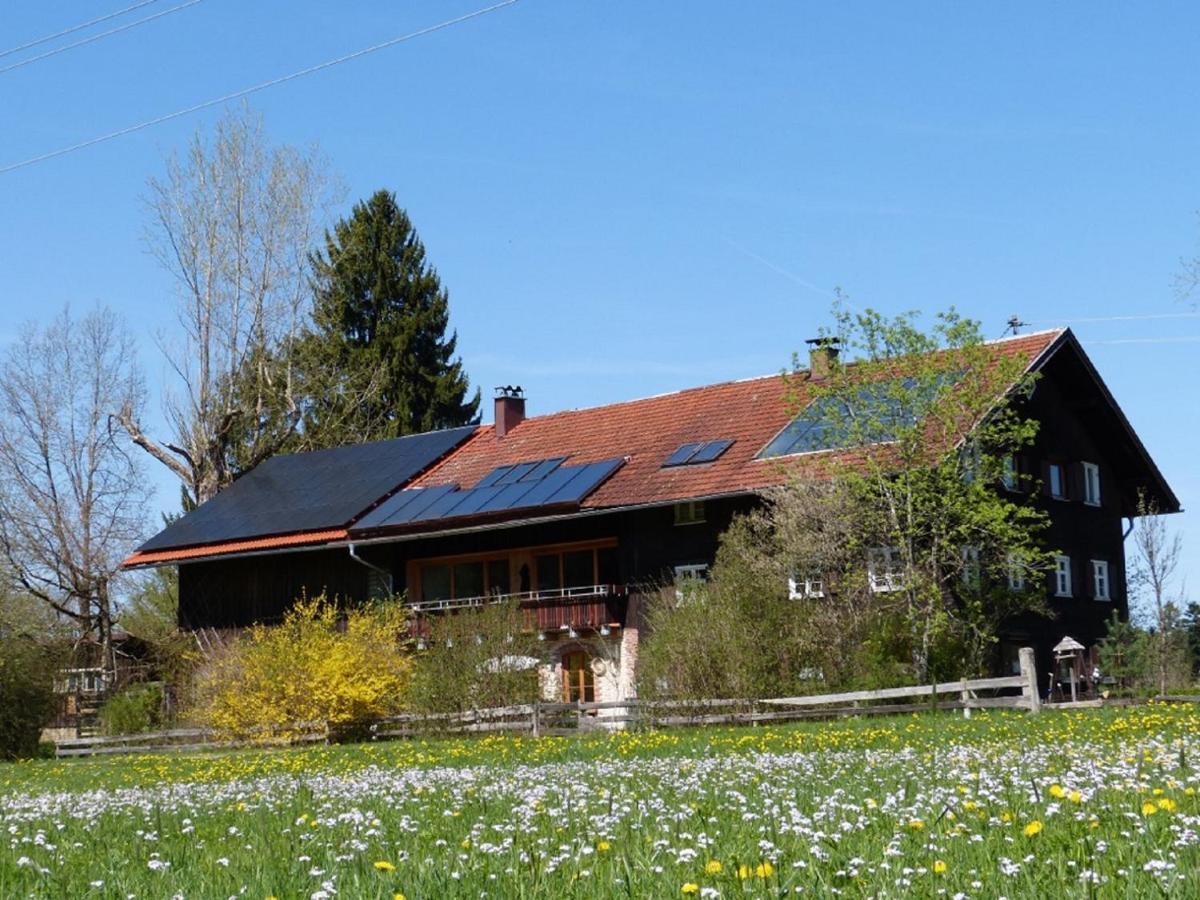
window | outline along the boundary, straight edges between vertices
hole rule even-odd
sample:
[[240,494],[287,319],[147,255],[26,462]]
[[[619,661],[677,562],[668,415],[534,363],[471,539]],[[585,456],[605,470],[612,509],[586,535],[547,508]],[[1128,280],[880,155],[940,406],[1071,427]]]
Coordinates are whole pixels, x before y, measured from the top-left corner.
[[676,525],[686,525],[702,523],[705,521],[705,510],[703,501],[688,501],[675,504],[674,511]]
[[698,583],[707,581],[709,567],[705,564],[688,564],[675,566],[674,571],[676,589],[675,594],[677,600],[692,600],[696,594],[695,588]]
[[548,554],[535,556],[536,582],[536,590],[540,592],[557,591],[562,587],[561,560],[561,554]]
[[1073,596],[1072,583],[1071,560],[1069,556],[1060,555],[1055,557],[1055,595],[1059,597],[1069,597]]
[[1025,569],[1022,561],[1014,554],[1009,554],[1007,561],[1007,578],[1009,589],[1013,591],[1023,591],[1026,587]]
[[1099,466],[1089,462],[1082,462],[1083,476],[1083,502],[1088,505],[1097,506],[1101,505],[1100,473]]
[[444,564],[422,566],[421,572],[421,599],[426,602],[450,599],[452,595],[450,567]]
[[798,575],[788,578],[789,599],[808,599],[824,597],[824,590],[823,577],[818,573],[811,573],[804,577]]
[[1017,491],[1019,482],[1017,460],[1014,454],[1008,454],[1003,458],[1002,463],[1001,483],[1006,490],[1011,491]]
[[963,583],[970,588],[978,588],[981,583],[980,551],[978,547],[967,546],[962,548],[963,567],[961,575]]
[[1058,463],[1050,463],[1048,466],[1048,485],[1050,496],[1056,499],[1066,499],[1066,491],[1064,467]]
[[894,591],[900,589],[903,585],[903,566],[900,556],[899,548],[893,547],[875,547],[868,550],[868,579],[871,590],[878,592]]
[[388,573],[374,569],[370,569],[367,576],[367,595],[369,600],[377,600],[389,598],[392,593],[392,579]]
[[1110,592],[1110,583],[1108,562],[1103,560],[1092,560],[1093,588],[1093,595],[1095,600],[1109,601],[1111,597]]

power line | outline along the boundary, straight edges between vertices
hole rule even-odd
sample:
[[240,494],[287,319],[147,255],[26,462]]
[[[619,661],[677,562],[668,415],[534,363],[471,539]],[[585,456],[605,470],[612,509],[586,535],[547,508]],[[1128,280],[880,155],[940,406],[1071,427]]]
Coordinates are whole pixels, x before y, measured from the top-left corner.
[[203,1],[201,0],[187,0],[189,1],[134,21],[99,33],[80,40],[13,63],[0,69],[0,75],[24,66],[97,41],[109,36],[123,32],[187,8]]
[[274,79],[209,100],[93,138],[11,164],[0,168],[0,175],[83,149],[233,100],[318,72],[416,38],[436,32],[515,4],[520,0],[501,0],[503,1],[354,52]]
[[14,54],[101,23],[118,17],[132,11],[159,1],[160,0],[141,0],[141,1],[116,11],[70,27],[50,35],[45,36],[26,43],[0,52],[0,58]]

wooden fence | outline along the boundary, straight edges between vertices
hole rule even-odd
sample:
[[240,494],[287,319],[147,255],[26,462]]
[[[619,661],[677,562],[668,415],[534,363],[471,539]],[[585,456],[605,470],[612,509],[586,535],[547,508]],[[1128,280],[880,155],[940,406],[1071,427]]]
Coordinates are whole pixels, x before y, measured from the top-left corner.
[[[962,710],[968,717],[973,709],[1002,708],[1039,711],[1040,705],[1032,650],[1024,647],[1020,653],[1021,675],[819,695],[763,699],[662,700],[628,699],[608,702],[534,703],[439,714],[402,714],[377,721],[369,729],[372,741],[444,734],[520,733],[534,736],[573,735],[600,730],[718,725],[755,725],[815,718],[894,714],[936,710]],[[238,747],[252,742],[219,742],[212,733],[201,729],[180,729],[149,734],[69,740],[56,744],[59,757]],[[302,734],[288,743],[322,742],[329,740],[329,729],[322,723],[304,723],[288,730]],[[1002,696],[978,696],[995,691],[1017,692]]]

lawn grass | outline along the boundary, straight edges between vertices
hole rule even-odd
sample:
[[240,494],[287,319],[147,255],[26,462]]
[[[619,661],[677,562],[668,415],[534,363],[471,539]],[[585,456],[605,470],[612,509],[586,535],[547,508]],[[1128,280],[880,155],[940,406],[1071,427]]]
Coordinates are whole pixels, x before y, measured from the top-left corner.
[[467,738],[212,754],[170,754],[0,764],[0,897],[384,897],[501,897],[852,896],[1089,897],[1200,896],[1200,778],[1192,763],[1200,744],[1200,711],[1189,704],[1042,714],[979,712],[969,721],[951,713],[801,724],[784,727],[617,733],[570,738]]

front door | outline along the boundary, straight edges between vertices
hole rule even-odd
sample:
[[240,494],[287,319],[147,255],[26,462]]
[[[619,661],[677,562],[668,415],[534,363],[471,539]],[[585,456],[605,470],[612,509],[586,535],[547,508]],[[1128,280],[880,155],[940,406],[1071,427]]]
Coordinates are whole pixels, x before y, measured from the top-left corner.
[[562,655],[562,701],[567,703],[582,702],[594,702],[595,698],[594,676],[591,667],[591,658],[585,651],[576,651]]

